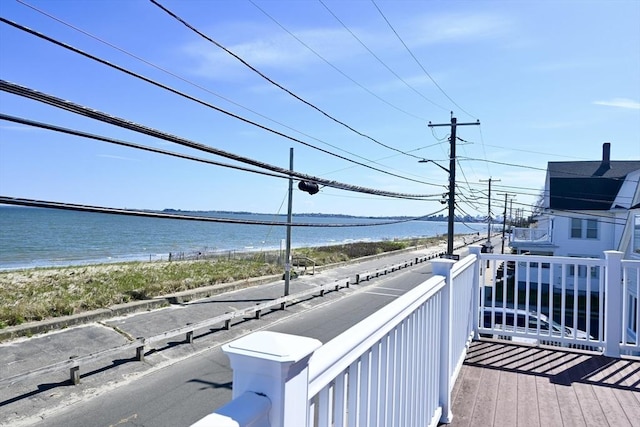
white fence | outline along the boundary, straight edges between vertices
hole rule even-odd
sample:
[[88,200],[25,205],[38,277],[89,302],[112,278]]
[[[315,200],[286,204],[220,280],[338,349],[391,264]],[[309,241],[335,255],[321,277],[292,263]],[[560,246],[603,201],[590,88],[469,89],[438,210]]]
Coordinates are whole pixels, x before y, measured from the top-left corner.
[[511,237],[512,241],[531,242],[551,242],[551,234],[550,230],[546,229],[538,228],[514,228],[512,231],[512,235]]
[[636,354],[640,353],[640,304],[639,300],[640,296],[640,261],[635,261],[621,260],[622,267],[623,285],[622,293],[623,297],[622,308],[622,315],[623,341],[620,348],[623,353],[632,354]]
[[[465,357],[469,342],[477,333],[543,345],[555,345],[601,351],[608,356],[619,357],[621,352],[640,355],[638,337],[640,261],[622,261],[620,252],[608,251],[604,260],[480,254],[480,247],[471,247],[472,255],[456,263],[447,259],[433,260],[434,276],[324,345],[315,339],[263,331],[248,335],[224,346],[234,372],[232,402],[196,423],[197,427],[212,426],[259,427],[263,426],[314,427],[345,426],[435,426],[440,422],[451,423],[451,390]],[[507,266],[518,263],[557,263],[562,271],[584,267],[599,270],[597,288],[581,294],[577,287],[568,290],[565,280],[559,289],[543,285],[541,268],[533,277],[530,268],[526,269],[525,277],[509,276]],[[503,275],[498,274],[500,264],[504,266]]]

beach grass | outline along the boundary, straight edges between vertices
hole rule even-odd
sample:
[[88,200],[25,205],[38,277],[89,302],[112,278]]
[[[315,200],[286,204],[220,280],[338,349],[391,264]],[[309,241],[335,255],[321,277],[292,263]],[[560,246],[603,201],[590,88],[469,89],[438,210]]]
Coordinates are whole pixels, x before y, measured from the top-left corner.
[[[205,286],[282,273],[284,267],[276,262],[265,262],[269,258],[261,253],[251,253],[235,258],[220,257],[209,259],[163,262],[136,262],[63,267],[59,268],[39,268],[0,272],[0,329],[28,322],[69,315],[129,302],[148,299]],[[360,242],[331,246],[295,249],[291,255],[313,259],[316,266],[320,266],[398,250],[420,245],[432,245],[438,242],[438,238],[372,242]]]

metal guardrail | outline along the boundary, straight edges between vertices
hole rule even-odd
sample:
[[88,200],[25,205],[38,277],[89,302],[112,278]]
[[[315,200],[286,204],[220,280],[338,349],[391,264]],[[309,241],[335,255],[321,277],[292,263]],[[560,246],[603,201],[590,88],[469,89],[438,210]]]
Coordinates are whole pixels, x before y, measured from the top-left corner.
[[[212,325],[224,323],[224,330],[230,329],[232,320],[238,318],[245,318],[252,315],[258,320],[263,311],[277,306],[284,310],[288,302],[314,294],[322,297],[328,291],[337,291],[341,288],[350,288],[350,278],[345,278],[290,295],[277,298],[254,306],[217,316],[203,321],[167,331],[147,338],[140,337],[129,343],[87,355],[70,357],[70,359],[6,378],[0,380],[0,387],[8,386],[33,377],[58,371],[64,369],[69,369],[70,381],[75,385],[80,384],[80,367],[83,363],[99,361],[115,353],[123,352],[132,349],[136,349],[136,361],[144,361],[145,349],[149,345],[182,335],[186,336],[184,343],[192,343],[195,331],[211,327]],[[408,267],[440,257],[445,252],[439,252],[421,257],[417,257],[413,260],[395,264],[390,266],[356,275],[355,284],[395,272]],[[454,249],[458,249],[472,242],[459,245]]]

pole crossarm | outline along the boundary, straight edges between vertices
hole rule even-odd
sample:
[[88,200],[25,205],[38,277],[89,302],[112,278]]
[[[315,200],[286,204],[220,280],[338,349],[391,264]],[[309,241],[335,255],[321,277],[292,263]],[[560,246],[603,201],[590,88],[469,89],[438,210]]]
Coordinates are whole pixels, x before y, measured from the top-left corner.
[[[479,120],[475,122],[463,123],[456,123],[455,126],[459,126],[476,125],[480,125],[480,121]],[[450,126],[453,124],[449,123],[437,124],[432,124],[430,121],[428,124],[428,127],[435,127]]]

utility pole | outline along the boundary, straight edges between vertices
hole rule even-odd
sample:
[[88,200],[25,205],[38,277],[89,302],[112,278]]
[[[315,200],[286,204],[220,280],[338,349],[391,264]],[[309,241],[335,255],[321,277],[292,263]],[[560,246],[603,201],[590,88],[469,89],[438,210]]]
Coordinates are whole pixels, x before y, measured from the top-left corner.
[[[501,253],[504,254],[504,250],[505,234],[506,229],[507,207],[507,200],[509,196],[515,196],[515,194],[504,193],[505,198],[504,207],[503,217],[502,238],[502,242]],[[513,200],[514,199],[511,199],[511,204]],[[498,193],[499,196],[502,193]]]
[[512,239],[513,235],[512,233],[513,231],[513,199],[514,198],[510,199],[510,203],[509,220],[509,227],[510,233],[509,233]]
[[479,125],[480,121],[472,123],[457,123],[457,118],[453,117],[453,113],[451,113],[451,120],[450,124],[436,124],[428,123],[428,127],[451,126],[450,146],[449,179],[448,215],[448,227],[447,250],[447,258],[453,258],[454,221],[455,219],[455,177],[456,155],[456,130],[457,126],[475,125]]
[[[285,262],[285,271],[284,276],[285,280],[284,291],[285,296],[289,295],[291,264],[291,235],[292,213],[293,189],[293,177],[290,176],[289,180],[288,197],[288,212],[287,216],[286,239]],[[290,147],[290,171],[293,171],[293,155],[294,151],[293,147]]]
[[490,177],[488,180],[480,180],[480,182],[488,182],[488,224],[487,241],[486,246],[488,249],[492,249],[491,240],[490,241],[491,227],[492,220],[491,215],[491,186],[492,182],[500,182],[500,180],[495,180]]

